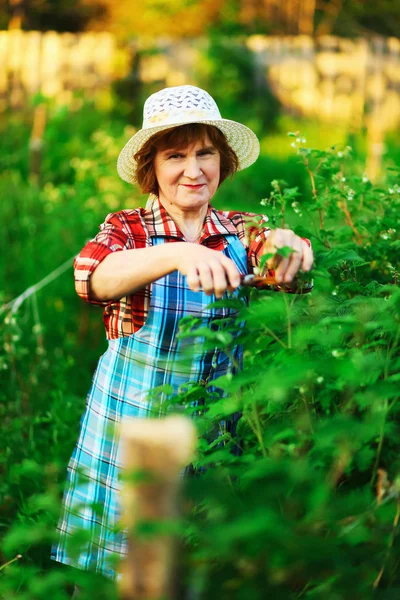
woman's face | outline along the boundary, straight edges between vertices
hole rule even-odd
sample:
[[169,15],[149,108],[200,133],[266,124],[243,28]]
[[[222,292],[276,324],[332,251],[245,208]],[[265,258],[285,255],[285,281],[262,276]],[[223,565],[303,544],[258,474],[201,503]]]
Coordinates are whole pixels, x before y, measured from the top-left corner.
[[199,209],[210,202],[218,187],[220,175],[220,154],[207,137],[202,141],[198,141],[186,148],[178,150],[174,149],[158,150],[154,160],[155,172],[158,184],[160,201],[166,202],[183,211]]

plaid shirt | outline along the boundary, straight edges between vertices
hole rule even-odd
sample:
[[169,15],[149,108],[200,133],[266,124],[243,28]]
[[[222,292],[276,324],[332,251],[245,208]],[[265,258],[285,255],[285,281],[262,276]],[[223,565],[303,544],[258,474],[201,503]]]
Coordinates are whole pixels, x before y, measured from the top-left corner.
[[[108,340],[131,335],[138,331],[144,324],[148,315],[151,292],[151,284],[129,296],[124,297],[117,301],[97,301],[90,297],[89,283],[90,275],[105,257],[112,252],[149,247],[152,245],[152,236],[164,236],[167,242],[185,242],[184,236],[157,198],[147,202],[146,208],[127,210],[109,214],[96,237],[87,243],[75,260],[75,285],[78,295],[88,302],[104,306],[104,322]],[[209,205],[203,227],[200,243],[211,249],[222,251],[227,246],[226,235],[236,235],[245,247],[248,258],[248,272],[252,274],[254,267],[259,266],[263,245],[269,235],[270,229],[266,224],[268,220],[266,216],[243,212],[218,211]]]

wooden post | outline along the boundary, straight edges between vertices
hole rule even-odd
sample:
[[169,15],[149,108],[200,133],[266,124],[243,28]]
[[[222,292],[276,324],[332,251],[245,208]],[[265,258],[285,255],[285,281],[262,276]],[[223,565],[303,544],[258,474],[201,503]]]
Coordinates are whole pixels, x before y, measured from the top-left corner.
[[34,117],[32,130],[29,147],[30,151],[30,177],[33,182],[37,183],[39,179],[43,144],[43,139],[46,123],[46,107],[44,104],[40,104],[35,108]]
[[7,108],[8,102],[8,53],[9,39],[8,35],[6,31],[0,31],[0,63],[2,67],[0,70],[0,112],[2,112]]
[[[174,543],[171,535],[156,535],[149,538],[135,538],[135,526],[142,521],[157,522],[174,519],[177,514],[177,498],[182,476],[181,471],[190,461],[193,455],[196,443],[196,430],[191,420],[182,416],[173,416],[163,419],[127,419],[121,426],[121,441],[126,478],[121,493],[122,514],[121,523],[128,533],[128,555],[120,564],[119,593],[122,600],[155,600],[171,598]],[[144,477],[133,481],[135,472]]]
[[382,165],[382,158],[384,151],[385,129],[386,125],[383,112],[383,102],[384,96],[387,92],[383,66],[386,59],[384,52],[384,39],[380,37],[376,37],[371,41],[374,51],[371,55],[370,66],[367,83],[369,111],[366,116],[367,134],[367,149],[366,172],[369,178],[372,182],[376,183],[381,175]]
[[9,4],[11,11],[11,16],[8,27],[9,30],[16,29],[20,30],[22,26],[23,16],[24,18],[24,13],[23,0],[9,0]]
[[312,36],[314,32],[314,22],[316,7],[316,0],[304,0],[300,2],[300,11],[298,25],[298,33],[301,35],[305,35]]

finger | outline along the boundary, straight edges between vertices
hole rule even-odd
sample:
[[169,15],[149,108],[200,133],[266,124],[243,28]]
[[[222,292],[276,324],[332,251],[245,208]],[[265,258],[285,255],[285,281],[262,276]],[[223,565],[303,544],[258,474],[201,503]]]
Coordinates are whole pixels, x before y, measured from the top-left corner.
[[276,250],[284,246],[291,246],[294,240],[295,236],[294,232],[290,230],[281,229],[277,228],[277,229],[271,231],[271,232],[267,239],[265,244],[267,252]]
[[291,255],[289,259],[289,264],[287,269],[283,277],[283,281],[287,283],[292,281],[292,280],[300,268],[302,261],[302,252],[300,247],[297,251],[295,250]]
[[314,260],[313,252],[306,242],[304,242],[305,247],[304,247],[303,251],[302,270],[305,271],[309,271],[312,267]]
[[277,282],[279,282],[283,281],[286,272],[289,265],[289,258],[285,258],[281,257],[281,259],[275,271],[275,278]]
[[221,298],[225,293],[228,286],[225,269],[223,267],[220,261],[215,260],[210,262],[209,266],[211,270],[213,279],[213,287],[214,293],[217,298]]
[[267,254],[273,254],[273,256],[267,260],[265,264],[266,268],[270,270],[274,269],[279,265],[280,257],[276,255],[277,247],[274,242],[276,237],[276,232],[274,229],[271,233],[266,242],[264,243],[262,251],[262,255]]
[[224,269],[229,291],[234,291],[240,284],[241,280],[239,271],[235,263],[230,259],[224,255],[221,255],[221,261],[220,259],[221,264]]
[[203,290],[207,295],[211,295],[214,290],[214,285],[212,273],[210,269],[209,263],[205,262],[201,262],[203,263],[198,263],[197,267],[199,275],[199,281]]
[[281,263],[283,259],[284,258],[276,254],[268,260],[266,262],[266,266],[268,270],[276,270],[280,263]]
[[[292,230],[277,229],[272,231],[264,247],[263,253],[274,253],[275,255],[269,259],[266,263],[268,269],[276,269],[282,263],[284,259],[276,253],[284,246],[295,248],[296,244],[296,236]],[[288,263],[283,263],[282,269],[286,264]]]
[[199,274],[196,266],[192,266],[188,268],[187,277],[187,282],[190,289],[195,292],[198,292],[200,288]]

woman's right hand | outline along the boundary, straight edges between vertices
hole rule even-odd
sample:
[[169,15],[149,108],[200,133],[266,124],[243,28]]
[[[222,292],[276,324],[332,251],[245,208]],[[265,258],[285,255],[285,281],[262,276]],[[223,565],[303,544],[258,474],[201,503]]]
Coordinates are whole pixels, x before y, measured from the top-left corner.
[[202,288],[207,295],[215,294],[216,298],[221,298],[226,291],[234,291],[240,284],[240,274],[235,263],[221,252],[206,247],[195,243],[185,242],[179,254],[177,268],[181,274],[187,277],[188,286],[193,291],[198,291]]

